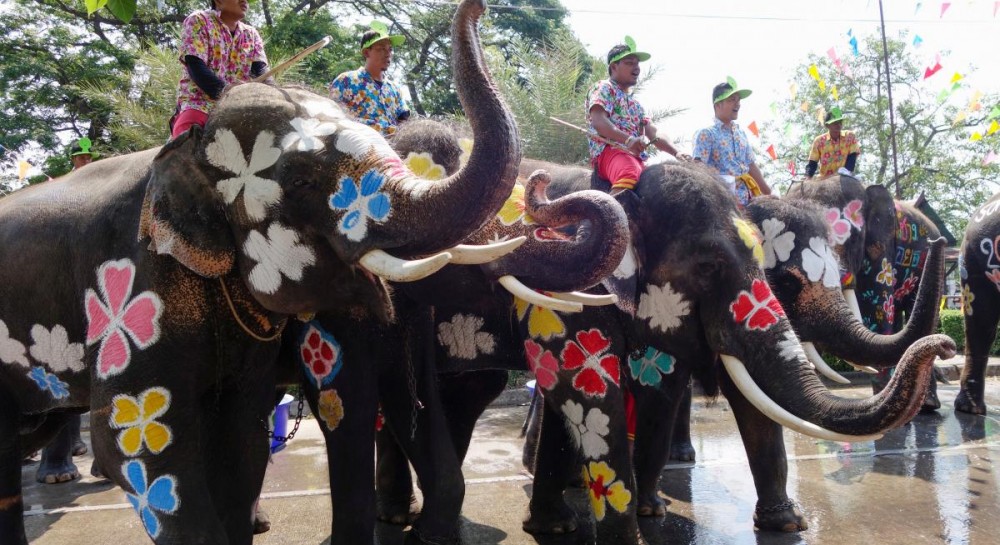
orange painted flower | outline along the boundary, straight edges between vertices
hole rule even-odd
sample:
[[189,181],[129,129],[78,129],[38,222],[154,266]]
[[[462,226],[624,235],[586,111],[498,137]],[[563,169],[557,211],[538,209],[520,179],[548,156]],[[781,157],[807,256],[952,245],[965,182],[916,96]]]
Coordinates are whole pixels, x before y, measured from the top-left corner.
[[335,389],[321,391],[319,397],[319,416],[329,431],[333,431],[338,427],[344,416],[343,402]]
[[117,443],[121,452],[128,456],[135,456],[140,452],[144,443],[151,453],[159,455],[172,441],[172,430],[167,426],[155,420],[163,416],[170,407],[171,395],[167,388],[155,387],[142,392],[137,398],[122,394],[114,397],[112,401],[112,413],[110,419],[110,428],[124,430],[117,436]]

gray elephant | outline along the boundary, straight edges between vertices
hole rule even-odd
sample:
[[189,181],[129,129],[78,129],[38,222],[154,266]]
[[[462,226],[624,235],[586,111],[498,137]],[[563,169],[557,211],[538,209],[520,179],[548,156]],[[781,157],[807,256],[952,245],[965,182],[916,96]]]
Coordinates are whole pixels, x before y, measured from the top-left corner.
[[[0,336],[0,542],[26,545],[19,471],[22,454],[44,443],[73,415],[90,409],[94,451],[108,477],[122,487],[152,540],[159,544],[249,544],[252,540],[252,508],[260,489],[268,455],[265,419],[273,407],[279,340],[290,315],[335,309],[386,318],[393,313],[383,278],[401,280],[426,275],[446,264],[452,255],[445,252],[495,214],[513,188],[519,151],[515,125],[486,74],[475,26],[484,5],[467,1],[460,6],[453,28],[456,86],[478,139],[492,144],[474,149],[467,165],[455,176],[434,183],[414,177],[378,133],[352,120],[331,101],[303,90],[246,83],[229,89],[210,116],[205,131],[194,129],[161,148],[97,162],[60,179],[13,193],[0,202]],[[400,259],[431,255],[414,263]]]
[[984,380],[989,354],[997,333],[997,325],[1000,319],[1000,228],[1000,193],[997,193],[971,215],[963,240],[960,264],[965,332],[965,365],[962,372],[960,390],[955,400],[955,410],[984,416],[988,410],[984,400]]

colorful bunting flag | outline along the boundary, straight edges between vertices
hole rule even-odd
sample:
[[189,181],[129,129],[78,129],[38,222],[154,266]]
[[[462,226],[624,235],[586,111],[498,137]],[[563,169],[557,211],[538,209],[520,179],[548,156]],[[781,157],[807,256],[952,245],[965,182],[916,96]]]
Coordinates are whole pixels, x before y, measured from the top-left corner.
[[922,7],[922,2],[918,2],[915,4],[915,8],[914,15],[915,15],[919,12]]
[[942,69],[942,66],[940,62],[940,52],[935,57],[935,65],[931,67],[925,68],[924,78],[925,80],[932,76]]
[[769,145],[766,151],[773,161],[777,159],[777,155],[775,147],[772,143],[771,145]]
[[923,40],[919,35],[915,35],[912,44],[914,48],[920,48],[923,42]]
[[1000,122],[994,119],[990,125],[987,131],[986,135],[988,136],[993,134],[1000,130]]
[[797,84],[793,83],[790,86],[789,91],[790,89],[791,98],[793,101],[796,99],[797,93]]
[[1000,156],[998,156],[995,152],[991,150],[987,154],[983,161],[983,166],[987,166],[1000,160]]
[[807,113],[809,109],[809,105],[810,106],[808,101],[803,101],[800,106],[800,108],[802,112]]
[[795,161],[793,160],[788,162],[788,169],[790,173],[791,177],[796,175],[796,168]]
[[783,134],[784,132],[785,137],[790,137],[791,133],[792,126],[791,122],[786,122],[786,123],[783,129]]
[[967,112],[964,110],[958,113],[955,118],[953,122],[953,126],[956,126],[967,118]]
[[26,161],[22,160],[18,160],[18,181],[20,182],[24,180],[28,172],[32,167],[32,165]]
[[839,101],[839,93],[837,88],[835,84],[834,86],[831,87],[831,94],[832,98],[836,101]]
[[825,82],[822,78],[819,73],[818,68],[815,64],[811,64],[808,70],[809,75],[817,82],[821,90],[825,91]]
[[950,2],[941,2],[940,16],[942,19],[946,11],[950,8],[951,4]]
[[759,138],[759,130],[755,121],[752,121],[747,127],[747,128],[750,132],[754,134],[754,136]]
[[990,112],[990,113],[987,118],[987,120],[992,120],[997,118],[1000,117],[1000,106],[994,106]]
[[970,138],[971,141],[978,141],[982,140],[983,136],[980,132],[974,132]]
[[778,110],[777,112],[778,105],[776,101],[772,101],[769,106],[772,115],[777,116],[778,114]]
[[952,76],[951,81],[951,83],[954,84],[960,81],[964,76],[957,72]]
[[853,35],[852,30],[853,29],[849,29],[847,33],[849,40],[850,45],[854,56],[859,56],[858,43],[857,37]]
[[1000,1],[996,1],[995,3],[994,1],[994,7],[993,14],[994,18],[996,18],[997,12],[1000,7]]

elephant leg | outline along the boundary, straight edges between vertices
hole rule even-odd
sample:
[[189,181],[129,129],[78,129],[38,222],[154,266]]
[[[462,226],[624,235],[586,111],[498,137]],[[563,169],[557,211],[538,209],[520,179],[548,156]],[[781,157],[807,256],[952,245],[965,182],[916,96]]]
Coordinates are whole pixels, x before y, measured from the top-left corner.
[[528,412],[522,430],[525,440],[522,452],[522,464],[527,471],[533,475],[536,473],[536,459],[541,429],[541,422],[544,400],[537,386],[531,397]]
[[691,419],[692,385],[689,381],[685,391],[682,395],[679,408],[676,416],[674,420],[674,425],[670,447],[669,459],[674,460],[690,462],[696,460],[696,453],[691,440],[691,429],[690,425]]
[[578,472],[580,467],[578,454],[567,432],[561,416],[543,396],[540,429],[533,484],[528,514],[522,526],[525,532],[536,534],[563,534],[575,531],[578,525],[575,513],[565,502],[563,494],[574,474]]
[[378,520],[396,525],[404,525],[412,523],[419,514],[410,473],[409,461],[393,434],[388,429],[384,428],[376,432],[376,507]]
[[731,405],[746,451],[758,498],[754,516],[754,525],[758,530],[790,532],[805,530],[809,526],[803,515],[786,493],[787,477],[787,461],[782,434],[782,427],[765,416],[752,405],[735,386],[726,374],[721,381],[722,391]]
[[955,400],[955,409],[962,412],[981,415],[985,415],[987,410],[984,397],[985,384],[984,380],[990,350],[996,337],[998,322],[1000,318],[1000,294],[993,283],[986,280],[983,274],[974,274],[970,270],[969,279],[962,284],[975,296],[970,305],[972,313],[964,315],[965,325],[965,362],[960,380],[960,390]]
[[509,372],[505,370],[484,370],[439,377],[442,402],[453,442],[459,461],[462,462],[467,454],[476,422],[486,409],[505,389],[509,379]]
[[80,472],[72,460],[74,443],[73,425],[74,421],[77,434],[79,434],[79,415],[67,415],[62,417],[65,423],[55,436],[43,449],[40,463],[37,469],[35,478],[37,482],[45,484],[52,484],[68,482],[80,478]]
[[[658,490],[659,481],[664,466],[673,450],[672,441],[677,435],[676,429],[682,419],[690,419],[690,375],[679,371],[674,374],[664,376],[663,382],[659,388],[635,386],[635,391],[637,416],[633,459],[635,468],[638,506],[637,511],[638,516],[662,516],[666,514],[666,503],[659,497]],[[681,410],[687,400],[687,412]]]
[[19,432],[19,411],[13,400],[13,396],[4,390],[0,396],[0,543],[15,545],[27,545],[23,519],[23,503],[21,483],[21,463],[23,457]]
[[72,444],[72,456],[83,456],[89,452],[87,445],[83,442],[81,434],[81,423],[82,417],[79,415],[74,416],[76,417],[71,418],[68,426],[71,432]]

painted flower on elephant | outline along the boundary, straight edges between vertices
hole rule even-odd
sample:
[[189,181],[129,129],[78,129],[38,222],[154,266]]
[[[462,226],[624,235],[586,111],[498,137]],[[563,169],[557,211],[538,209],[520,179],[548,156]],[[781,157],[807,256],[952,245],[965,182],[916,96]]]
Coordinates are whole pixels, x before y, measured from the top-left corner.
[[673,373],[674,369],[675,359],[672,355],[664,353],[652,347],[648,347],[642,357],[638,358],[632,357],[629,358],[629,366],[632,377],[642,385],[649,386],[657,386],[661,383],[663,375]]
[[357,181],[347,176],[340,179],[338,192],[330,196],[329,203],[330,209],[346,211],[338,225],[338,230],[350,240],[355,241],[361,241],[366,237],[369,220],[380,224],[390,216],[392,207],[389,195],[381,190],[385,182],[385,177],[374,169],[370,169]]
[[4,321],[0,320],[0,361],[9,364],[17,364],[28,368],[30,364],[26,356],[26,348],[24,344],[10,337],[8,327]]
[[117,436],[117,444],[121,452],[127,456],[137,456],[145,444],[150,453],[159,454],[172,443],[173,435],[170,427],[156,420],[167,412],[171,403],[171,394],[165,387],[154,387],[144,391],[137,397],[121,394],[112,398],[112,411],[108,425],[113,429],[123,430]]
[[826,241],[820,237],[812,237],[809,242],[809,248],[803,249],[802,254],[802,266],[810,282],[816,282],[821,280],[824,286],[830,288],[840,287],[840,281],[839,266],[836,255]]
[[561,408],[565,416],[568,429],[576,445],[580,448],[587,459],[597,459],[609,453],[609,446],[605,438],[610,432],[609,426],[610,418],[599,409],[595,407],[586,412],[585,417],[583,405],[568,399]]
[[789,329],[783,335],[783,339],[776,344],[779,351],[779,355],[787,361],[794,362],[800,362],[806,360],[806,356],[801,343],[795,334],[793,330]]
[[858,229],[861,229],[864,225],[865,221],[862,212],[863,204],[861,200],[850,200],[843,210],[843,217],[852,225]]
[[34,342],[30,349],[30,354],[35,360],[46,364],[52,371],[57,373],[67,371],[79,372],[84,370],[83,358],[84,350],[82,343],[70,343],[66,329],[61,325],[55,325],[51,331],[36,323],[31,330],[31,335]]
[[730,306],[730,310],[736,323],[743,323],[748,330],[766,331],[779,322],[779,318],[786,316],[779,302],[774,296],[766,282],[760,279],[754,279],[750,291],[742,290]]
[[576,332],[576,343],[572,340],[567,341],[560,355],[562,359],[563,369],[570,370],[581,369],[573,378],[572,384],[575,389],[589,396],[596,397],[603,397],[607,392],[607,382],[611,382],[616,386],[620,384],[619,356],[607,353],[612,343],[597,328],[585,331]]
[[313,320],[305,330],[300,340],[300,360],[306,371],[308,377],[310,375],[318,388],[329,385],[341,370],[343,363],[342,350],[340,345],[333,335],[324,329],[318,321]]
[[917,288],[919,281],[919,275],[914,272],[914,273],[906,277],[905,279],[895,291],[893,295],[896,299],[903,299],[911,293]]
[[235,134],[229,129],[221,129],[217,131],[215,140],[206,146],[206,157],[211,164],[237,176],[217,182],[216,188],[222,195],[227,204],[232,204],[241,193],[244,206],[248,218],[253,221],[262,221],[266,216],[266,209],[280,200],[282,192],[278,183],[273,180],[258,176],[257,173],[273,166],[281,155],[281,150],[274,146],[275,135],[268,131],[263,131],[257,135],[249,162],[245,157],[240,143]]
[[769,218],[762,221],[763,237],[764,267],[768,269],[775,267],[779,261],[784,262],[788,260],[794,247],[795,233],[791,231],[785,231],[786,224],[779,219]]
[[737,229],[738,234],[746,247],[751,250],[753,256],[759,265],[763,266],[765,262],[765,255],[763,247],[761,245],[761,238],[760,234],[754,225],[744,219],[734,216],[732,220]]
[[144,291],[130,300],[136,272],[135,265],[128,259],[104,262],[97,270],[98,293],[91,289],[86,289],[84,305],[88,321],[86,345],[91,346],[100,342],[96,360],[97,377],[105,379],[118,374],[128,368],[131,358],[130,338],[139,350],[145,350],[157,342],[161,333],[159,321],[163,311],[163,305],[159,297],[151,291]]
[[445,178],[447,174],[445,168],[435,162],[430,152],[409,152],[403,163],[414,175],[429,180],[440,180]]
[[1000,291],[1000,269],[993,268],[986,272],[985,275],[987,279],[994,283],[995,287]]
[[141,460],[130,460],[122,465],[121,471],[135,493],[126,492],[127,499],[139,515],[148,534],[154,539],[160,536],[161,526],[157,513],[173,514],[179,509],[180,499],[176,492],[177,484],[176,478],[171,475],[161,475],[150,483],[148,480],[146,466]]
[[497,217],[502,225],[509,226],[519,222],[529,225],[536,223],[526,212],[525,193],[525,189],[522,185],[515,184],[510,195],[497,213]]
[[281,143],[281,148],[286,151],[298,151],[305,152],[322,150],[325,146],[323,138],[337,132],[337,125],[330,122],[324,122],[316,118],[297,118],[290,121],[293,130],[284,136]]
[[638,317],[650,321],[650,327],[658,329],[663,332],[667,332],[681,325],[681,319],[690,313],[690,303],[684,299],[683,294],[674,291],[669,282],[660,287],[650,284],[646,285],[646,291],[641,295],[637,313]]
[[545,340],[549,340],[559,337],[563,337],[567,331],[562,320],[555,311],[547,308],[529,304],[525,301],[516,297],[514,299],[518,320],[523,322],[527,317],[527,325],[529,336]]
[[961,303],[961,307],[965,315],[969,316],[973,316],[973,308],[972,304],[975,299],[975,295],[970,289],[968,284],[962,286]]
[[438,328],[438,339],[441,345],[447,348],[451,357],[471,360],[476,358],[480,354],[490,354],[494,352],[496,343],[493,335],[487,332],[480,331],[484,323],[484,318],[463,314],[455,314],[450,321],[439,323]]
[[56,375],[49,373],[42,367],[32,367],[28,373],[28,377],[35,382],[38,387],[44,392],[49,391],[54,399],[61,399],[69,397],[68,385],[59,379]]
[[[343,402],[335,389],[320,391],[318,403],[318,407],[319,417],[329,431],[335,431],[343,419],[344,415],[344,411]],[[382,414],[380,409],[379,416]]]
[[830,227],[831,242],[836,245],[843,245],[850,237],[852,225],[859,230],[864,224],[864,219],[860,212],[862,207],[861,200],[851,200],[844,209],[832,208],[828,208],[823,215],[827,223]]
[[267,294],[274,294],[280,289],[283,277],[296,282],[301,281],[305,267],[315,264],[315,255],[312,249],[299,243],[299,234],[293,229],[289,229],[276,222],[269,226],[266,235],[254,230],[250,231],[243,246],[243,251],[246,256],[256,262],[249,274],[249,282],[256,291]]
[[343,121],[338,124],[340,128],[335,146],[339,152],[348,154],[358,161],[367,160],[374,157],[381,161],[391,158],[395,162],[402,166],[401,160],[382,135],[374,129],[364,124],[351,121]]
[[601,521],[606,517],[607,504],[620,513],[625,513],[632,496],[622,481],[616,479],[616,472],[604,462],[590,461],[583,469],[583,477],[588,489],[592,509],[597,521]]
[[529,367],[535,375],[538,386],[550,390],[555,386],[558,380],[559,365],[557,360],[551,351],[545,349],[537,343],[529,339],[524,341],[525,352]]
[[876,281],[884,285],[891,287],[894,283],[893,267],[887,258],[882,258],[881,271],[877,274]]

